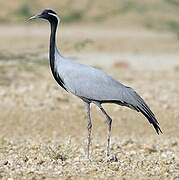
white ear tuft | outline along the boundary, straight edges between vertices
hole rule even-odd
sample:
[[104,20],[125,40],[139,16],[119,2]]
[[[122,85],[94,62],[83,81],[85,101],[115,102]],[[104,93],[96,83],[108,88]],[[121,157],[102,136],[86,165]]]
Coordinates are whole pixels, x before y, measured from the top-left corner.
[[60,19],[57,14],[52,13],[48,12],[48,14],[53,16],[56,17],[59,22],[60,22]]

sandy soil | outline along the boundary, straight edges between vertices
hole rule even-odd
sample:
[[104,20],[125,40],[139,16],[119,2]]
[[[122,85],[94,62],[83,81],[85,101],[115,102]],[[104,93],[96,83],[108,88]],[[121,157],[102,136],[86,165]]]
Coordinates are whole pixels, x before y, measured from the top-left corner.
[[[47,29],[40,36],[38,33],[38,27],[33,27],[37,30],[27,29],[33,33],[29,35],[23,33],[27,27],[15,27],[18,33],[9,35],[7,27],[3,27],[4,36],[0,33],[3,44],[0,55],[0,168],[0,179],[12,178],[17,179],[79,179],[179,179],[179,113],[178,109],[179,105],[179,70],[178,59],[179,55],[176,50],[179,42],[174,39],[172,34],[157,35],[157,32],[152,33],[142,30],[145,35],[141,36],[133,36],[139,43],[135,46],[134,40],[130,47],[128,42],[122,46],[119,40],[130,42],[132,36],[122,33],[116,32],[118,39],[112,36],[105,38],[112,31],[106,29],[104,35],[94,41],[98,36],[94,33],[89,33],[90,41],[85,42],[86,38],[79,37],[80,45],[74,35],[76,30],[75,27],[71,27],[72,32],[66,33],[62,39],[62,51],[80,62],[95,66],[104,70],[125,84],[131,86],[144,98],[156,115],[164,134],[157,136],[152,127],[141,114],[123,107],[112,105],[106,105],[104,106],[113,119],[111,154],[111,158],[105,158],[107,128],[102,115],[96,107],[92,107],[93,127],[93,140],[91,156],[91,162],[85,159],[87,129],[83,103],[75,97],[68,94],[58,87],[53,79],[49,70],[47,59]],[[115,46],[119,41],[119,53],[116,46]],[[40,26],[40,28],[47,28],[46,26]],[[149,46],[155,43],[155,47]],[[120,47],[124,47],[121,51]],[[93,57],[97,57],[95,61]],[[98,27],[96,32],[99,32]],[[105,41],[109,43],[104,44]]]

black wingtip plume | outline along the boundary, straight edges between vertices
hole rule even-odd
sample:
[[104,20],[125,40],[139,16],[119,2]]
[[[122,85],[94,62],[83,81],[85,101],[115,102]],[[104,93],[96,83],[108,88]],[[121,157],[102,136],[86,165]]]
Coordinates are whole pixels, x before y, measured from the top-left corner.
[[152,123],[152,124],[156,131],[158,135],[161,133],[163,133],[158,124]]
[[147,112],[140,109],[140,111],[148,120],[153,126],[159,136],[160,133],[163,133],[159,126],[159,124],[154,115],[147,113]]
[[156,118],[155,117],[154,113],[152,112],[148,106],[140,96],[132,89],[128,87],[127,86],[128,97],[131,97],[132,101],[133,99],[133,104],[127,103],[129,104],[136,110],[139,112],[140,112],[146,117],[150,124],[152,124],[158,135],[161,133],[163,133],[159,126],[159,124]]

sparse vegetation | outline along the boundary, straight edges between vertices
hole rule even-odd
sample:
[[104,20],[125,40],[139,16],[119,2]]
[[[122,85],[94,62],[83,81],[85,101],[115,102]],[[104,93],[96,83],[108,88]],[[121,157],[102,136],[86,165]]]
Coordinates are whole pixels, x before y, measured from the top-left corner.
[[16,19],[18,21],[23,21],[21,20],[26,19],[32,15],[31,8],[27,1],[25,1],[21,4],[20,5],[17,10],[16,9],[14,13],[10,13],[13,14],[10,16],[14,18],[12,19]]
[[76,22],[82,20],[83,16],[83,14],[79,11],[71,11],[70,14],[63,16],[63,21],[66,23]]
[[179,40],[179,20],[178,22],[174,21],[169,21],[167,25],[168,25],[168,29],[176,34],[176,35]]
[[85,40],[77,42],[74,46],[74,49],[78,51],[80,51],[88,45],[92,43],[93,41],[89,39],[85,39]]

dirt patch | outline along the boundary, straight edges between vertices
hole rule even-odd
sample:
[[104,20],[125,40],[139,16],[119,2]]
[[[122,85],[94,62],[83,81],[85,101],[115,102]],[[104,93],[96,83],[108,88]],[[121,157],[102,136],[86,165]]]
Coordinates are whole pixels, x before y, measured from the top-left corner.
[[85,155],[83,147],[82,145],[72,138],[65,141],[43,140],[41,142],[25,140],[13,141],[9,141],[5,139],[1,143],[0,155],[1,159],[0,163],[1,167],[1,178],[7,178],[12,177],[18,179],[24,177],[28,179],[47,178],[58,178],[60,177],[66,179],[70,178],[81,179],[85,178],[90,179],[90,178],[95,179],[121,178],[130,179],[131,177],[135,179],[144,179],[148,178],[157,179],[175,179],[179,178],[178,170],[179,166],[178,161],[178,141],[173,139],[167,142],[155,141],[154,143],[152,139],[146,141],[142,138],[138,139],[134,138],[124,138],[123,136],[122,141],[117,138],[115,139],[115,143],[112,144],[112,154],[110,158],[105,158],[104,148],[104,144],[99,141],[94,142],[91,161],[85,159]]

